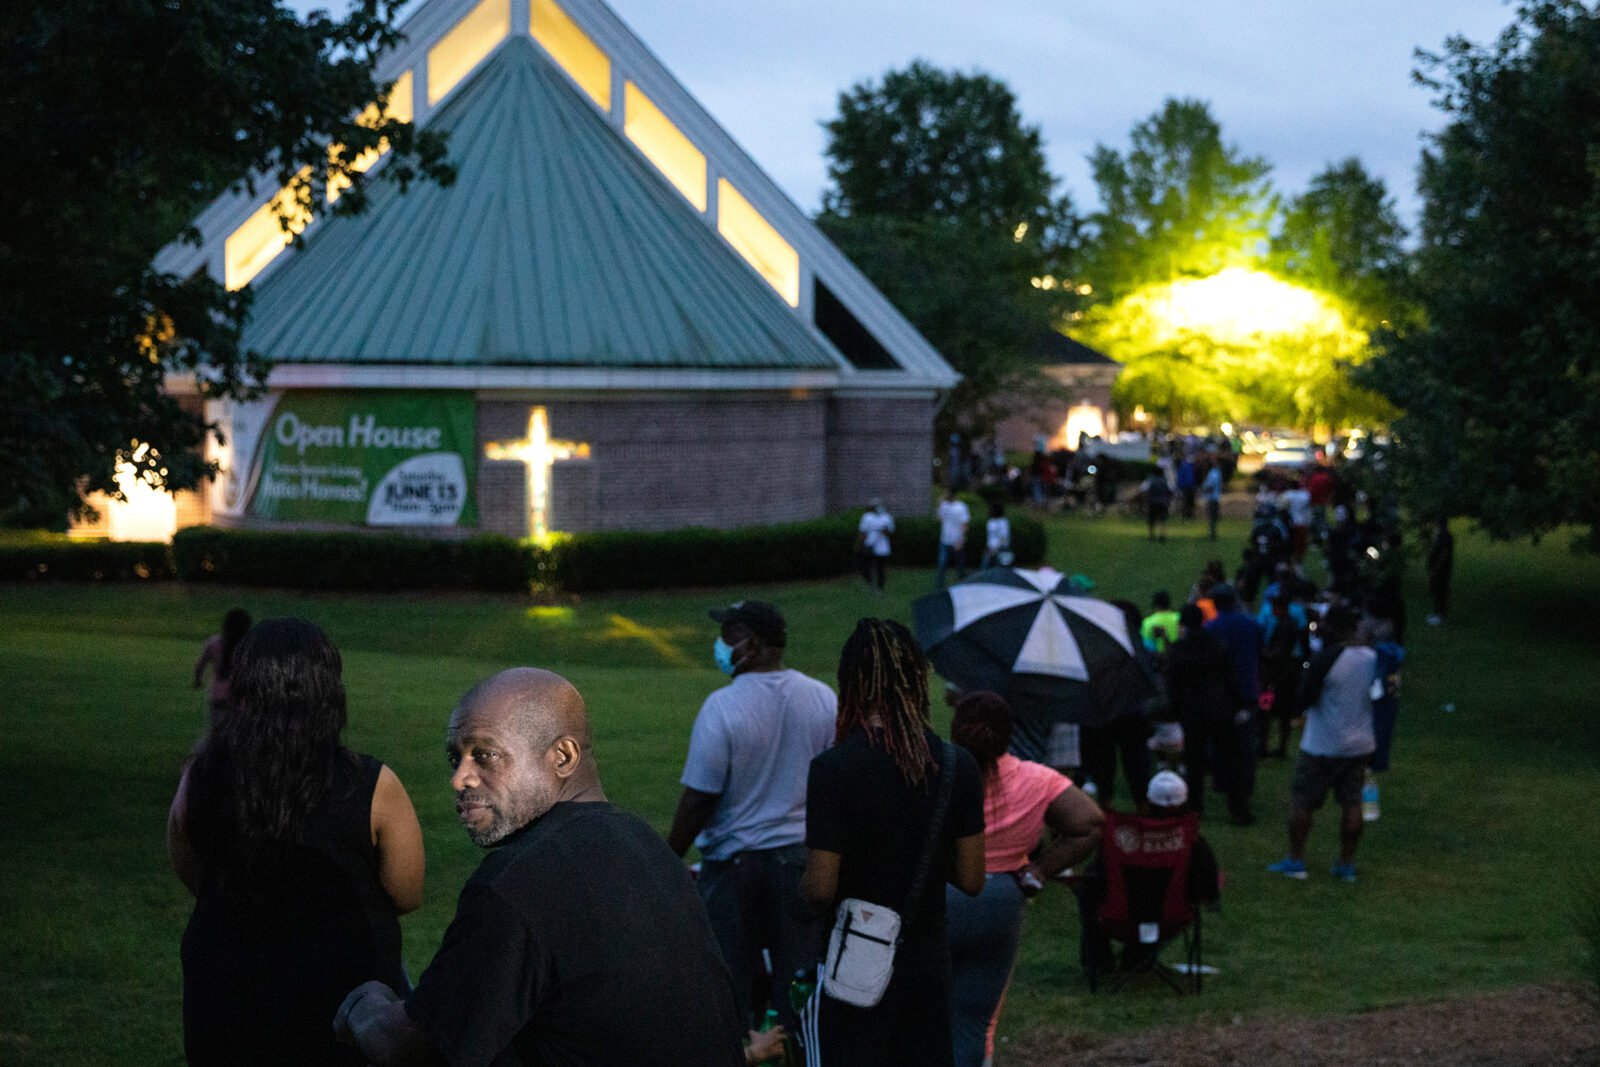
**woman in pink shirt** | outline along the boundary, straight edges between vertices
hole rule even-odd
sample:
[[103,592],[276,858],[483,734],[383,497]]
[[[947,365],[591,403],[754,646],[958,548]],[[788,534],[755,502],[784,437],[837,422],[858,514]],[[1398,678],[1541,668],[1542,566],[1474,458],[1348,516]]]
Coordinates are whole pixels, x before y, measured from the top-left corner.
[[[1049,767],[1016,758],[1007,751],[1012,733],[1012,715],[1004,699],[990,691],[964,694],[955,706],[950,738],[969,751],[977,762],[984,780],[986,877],[983,891],[976,897],[947,893],[947,922],[954,981],[955,1007],[952,1020],[955,1067],[977,1067],[984,1062],[999,1008],[1019,947],[1023,904],[1056,874],[1087,859],[1099,842],[1103,818],[1097,805],[1064,776]],[[1046,827],[1054,834],[1050,843],[1039,849]]]

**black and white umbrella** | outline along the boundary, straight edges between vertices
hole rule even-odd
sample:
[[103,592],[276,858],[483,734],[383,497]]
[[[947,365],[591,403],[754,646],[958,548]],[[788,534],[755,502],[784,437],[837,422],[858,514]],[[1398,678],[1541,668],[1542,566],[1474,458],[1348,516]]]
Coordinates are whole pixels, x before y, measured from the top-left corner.
[[1100,725],[1124,715],[1142,713],[1158,691],[1146,667],[1140,665],[1124,613],[1113,604],[1074,592],[1067,578],[1056,571],[998,568],[983,571],[947,589],[921,597],[913,605],[914,631],[934,667],[943,677],[965,690],[992,690],[1006,697],[1016,717],[1017,749],[1041,752],[1053,723]]

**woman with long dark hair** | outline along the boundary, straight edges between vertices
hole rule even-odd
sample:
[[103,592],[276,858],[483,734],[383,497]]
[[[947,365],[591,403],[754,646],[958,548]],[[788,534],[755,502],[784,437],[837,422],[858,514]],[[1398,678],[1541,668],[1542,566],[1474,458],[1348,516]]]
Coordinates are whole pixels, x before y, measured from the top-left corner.
[[[955,705],[950,738],[974,757],[983,782],[986,874],[982,893],[972,898],[947,889],[946,905],[954,987],[953,1039],[955,1067],[978,1067],[985,1061],[999,1009],[1019,948],[1024,903],[1065,868],[1076,866],[1097,848],[1104,819],[1098,806],[1066,777],[1042,764],[1021,760],[1008,752],[1014,723],[1008,703],[996,693],[979,691],[964,694]],[[1054,834],[1052,842],[1035,853],[1047,828]]]
[[333,1040],[331,1021],[348,990],[373,978],[405,990],[398,917],[421,905],[424,867],[421,833],[408,794],[394,773],[373,757],[352,752],[340,742],[347,715],[339,653],[320,628],[302,619],[271,619],[252,628],[233,655],[228,711],[215,717],[183,775],[168,820],[168,847],[173,869],[197,900],[182,942],[185,1049],[190,1064],[362,1064],[360,1053]]
[[[843,901],[853,899],[899,913],[900,939],[889,984],[874,1007],[858,1007],[828,995],[827,968],[802,1018],[807,1063],[837,1067],[902,1063],[944,1067],[951,1065],[950,966],[945,930],[945,882],[970,895],[982,889],[984,845],[980,778],[973,758],[957,746],[947,746],[929,727],[928,665],[914,637],[902,624],[882,619],[862,619],[844,646],[840,657],[837,739],[833,747],[812,760],[808,782],[807,821],[808,864],[801,889],[806,901],[832,918]],[[941,778],[948,759],[953,773],[947,808],[933,835]],[[919,892],[912,898],[920,858],[931,840],[931,861]]]
[[194,666],[192,683],[194,689],[200,689],[207,669],[211,670],[211,679],[208,691],[208,706],[214,709],[226,706],[229,695],[229,686],[234,656],[240,643],[250,629],[252,621],[248,612],[238,607],[227,611],[220,632],[209,637],[202,647],[201,653]]

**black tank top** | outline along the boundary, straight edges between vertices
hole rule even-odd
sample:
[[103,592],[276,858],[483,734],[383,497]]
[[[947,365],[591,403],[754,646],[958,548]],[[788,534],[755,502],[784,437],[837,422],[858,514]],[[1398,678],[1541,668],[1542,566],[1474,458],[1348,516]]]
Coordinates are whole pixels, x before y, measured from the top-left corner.
[[378,856],[371,839],[372,800],[382,763],[362,754],[306,820],[299,843],[287,847],[268,869],[245,878],[207,869],[183,941],[185,1051],[191,1064],[364,1064],[356,1051],[332,1041],[332,1016],[351,988],[375,978],[404,993],[407,987],[401,961],[398,916],[378,878]]

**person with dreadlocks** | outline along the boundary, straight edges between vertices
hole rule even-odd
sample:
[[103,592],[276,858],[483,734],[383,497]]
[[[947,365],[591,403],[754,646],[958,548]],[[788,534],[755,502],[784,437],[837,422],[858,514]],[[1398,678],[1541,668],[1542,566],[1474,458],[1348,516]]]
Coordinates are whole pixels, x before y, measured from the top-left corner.
[[[809,1067],[898,1064],[951,1067],[951,969],[945,926],[945,882],[974,897],[984,885],[984,830],[981,780],[976,762],[964,749],[944,743],[929,726],[928,665],[912,633],[896,621],[861,619],[842,649],[839,666],[837,742],[811,762],[808,783],[807,830],[808,861],[801,894],[814,908],[832,917],[841,900],[853,898],[896,910],[901,917],[900,940],[889,985],[874,1008],[859,1008],[827,996],[826,973],[802,1016],[802,1039]],[[932,862],[917,898],[909,901],[921,855],[933,827],[946,752],[952,760],[953,781],[948,806],[933,841]]]
[[330,1022],[350,988],[372,979],[407,989],[398,917],[421,906],[424,876],[423,840],[412,804],[398,777],[377,759],[346,749],[341,740],[348,714],[339,653],[322,630],[308,621],[268,619],[252,628],[234,653],[228,712],[217,716],[182,775],[168,818],[167,841],[172,868],[196,901],[181,944],[184,1046],[189,1065],[365,1064],[363,1055],[336,1042]]
[[[965,693],[955,705],[950,738],[974,756],[984,784],[986,875],[983,891],[974,899],[948,889],[946,897],[954,987],[953,1039],[955,1067],[978,1067],[992,1056],[992,1036],[1020,943],[1024,903],[1064,869],[1079,865],[1099,844],[1104,818],[1098,804],[1057,771],[1038,763],[1018,759],[1008,751],[1013,728],[1012,712],[1004,699],[991,691]],[[1038,849],[1046,827],[1054,834],[1051,844]]]

